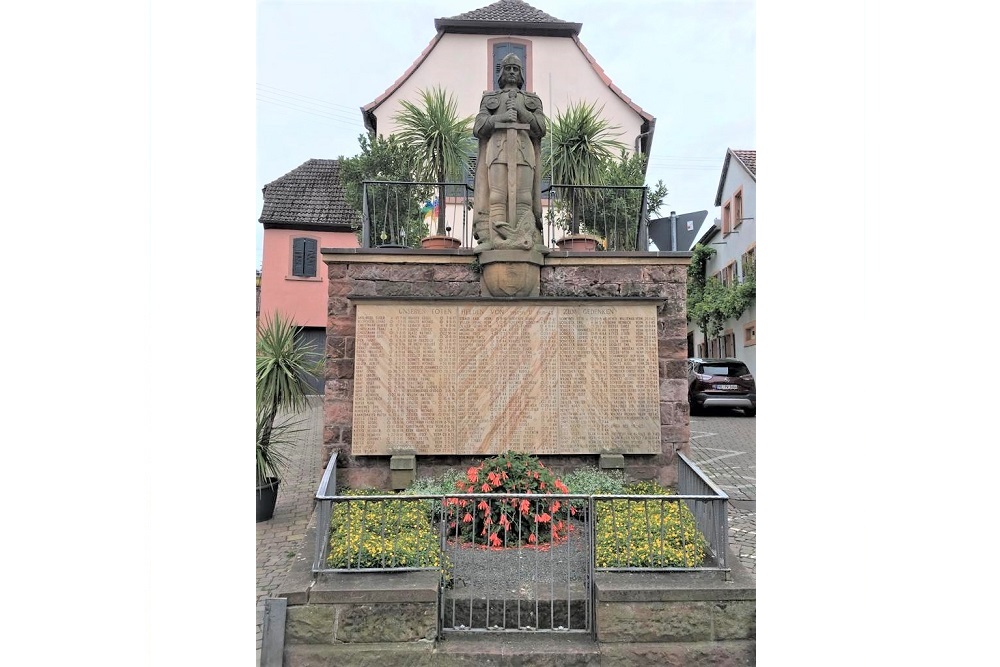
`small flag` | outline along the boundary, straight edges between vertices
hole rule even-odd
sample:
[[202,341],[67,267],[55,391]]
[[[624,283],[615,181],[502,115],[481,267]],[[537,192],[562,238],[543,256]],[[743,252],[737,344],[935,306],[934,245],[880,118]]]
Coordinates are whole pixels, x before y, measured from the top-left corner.
[[438,201],[436,197],[434,199],[426,201],[421,208],[420,211],[423,215],[425,221],[429,223],[436,219],[438,210]]

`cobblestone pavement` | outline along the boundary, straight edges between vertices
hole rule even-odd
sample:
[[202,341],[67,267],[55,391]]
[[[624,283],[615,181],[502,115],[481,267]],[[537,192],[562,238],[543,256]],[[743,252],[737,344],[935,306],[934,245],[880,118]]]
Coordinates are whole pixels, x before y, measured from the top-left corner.
[[318,396],[311,398],[310,407],[290,420],[302,422],[296,427],[302,430],[296,435],[296,446],[289,448],[290,465],[281,482],[273,518],[256,524],[257,538],[256,570],[257,576],[256,645],[259,660],[262,636],[262,624],[264,600],[276,591],[289,569],[294,559],[312,557],[304,552],[304,540],[314,513],[314,497],[322,477],[322,398]]
[[729,520],[731,545],[739,560],[755,578],[756,572],[755,548],[756,536],[755,511],[756,489],[755,441],[756,419],[743,416],[740,411],[720,409],[691,417],[691,459],[730,497]]

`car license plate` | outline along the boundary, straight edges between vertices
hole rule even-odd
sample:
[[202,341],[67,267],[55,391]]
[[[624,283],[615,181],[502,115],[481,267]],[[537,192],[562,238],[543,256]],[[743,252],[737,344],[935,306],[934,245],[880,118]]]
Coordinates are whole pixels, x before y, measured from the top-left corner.
[[720,385],[716,385],[713,387],[717,390],[737,390],[739,385],[731,384],[722,384]]

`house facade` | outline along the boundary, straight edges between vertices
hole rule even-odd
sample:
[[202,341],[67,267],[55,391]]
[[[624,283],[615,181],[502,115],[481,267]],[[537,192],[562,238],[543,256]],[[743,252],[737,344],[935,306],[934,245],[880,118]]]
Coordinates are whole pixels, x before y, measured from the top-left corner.
[[[268,318],[279,312],[303,329],[303,335],[321,354],[324,349],[329,283],[327,268],[320,256],[320,249],[325,247],[348,248],[360,246],[353,228],[359,217],[348,204],[340,182],[340,166],[338,160],[312,159],[264,186],[262,211],[259,221],[264,227],[262,264],[258,281],[258,317]],[[318,393],[323,390],[318,378],[313,384]]]
[[[756,265],[756,151],[729,149],[725,157],[714,205],[720,208],[720,214],[714,225],[708,226],[708,232],[699,238],[700,242],[715,249],[717,253],[706,263],[706,277],[715,277],[728,286],[745,279],[748,269]],[[689,352],[698,357],[734,357],[744,362],[756,378],[756,303],[753,303],[739,318],[726,321],[721,332],[706,345],[701,331],[691,322],[688,326],[688,340]]]
[[[631,152],[650,153],[656,119],[636,104],[615,85],[578,38],[583,25],[556,18],[520,0],[500,0],[489,5],[452,17],[435,19],[436,34],[415,61],[381,95],[361,108],[366,129],[386,137],[399,131],[392,118],[401,110],[401,101],[419,102],[419,91],[441,86],[455,96],[459,117],[476,116],[484,91],[496,90],[500,61],[509,53],[515,53],[524,64],[525,90],[536,93],[542,101],[545,115],[550,119],[573,103],[594,103],[611,125],[618,126],[618,139]],[[452,230],[451,235],[463,239],[463,245],[473,245],[466,220],[462,217],[463,203],[457,199],[448,201],[446,223]]]

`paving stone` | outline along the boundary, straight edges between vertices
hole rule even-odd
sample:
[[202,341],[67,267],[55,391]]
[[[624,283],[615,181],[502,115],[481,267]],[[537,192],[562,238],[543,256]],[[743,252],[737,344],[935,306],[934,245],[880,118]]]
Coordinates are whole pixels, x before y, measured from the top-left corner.
[[295,446],[289,448],[289,468],[280,485],[274,516],[269,521],[257,523],[257,582],[258,600],[256,618],[256,648],[260,650],[263,618],[263,599],[274,595],[295,559],[288,556],[289,551],[302,552],[306,533],[314,517],[314,496],[322,477],[322,397],[311,397],[309,408],[294,419],[303,419],[302,432],[297,434]]

